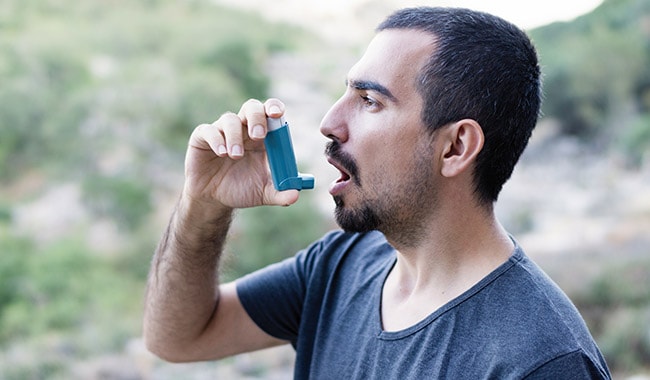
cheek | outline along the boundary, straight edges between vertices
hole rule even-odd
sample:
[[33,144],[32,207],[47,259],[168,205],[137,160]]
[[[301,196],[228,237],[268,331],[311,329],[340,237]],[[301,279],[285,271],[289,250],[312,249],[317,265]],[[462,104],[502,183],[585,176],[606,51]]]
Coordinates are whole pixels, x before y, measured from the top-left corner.
[[367,157],[367,171],[361,173],[361,178],[367,189],[376,196],[390,194],[394,191],[395,188],[400,186],[404,179],[404,155],[388,147],[380,149],[375,149],[372,156]]
[[351,134],[351,140],[354,139],[357,151],[360,156],[364,156],[366,160],[371,160],[382,159],[388,155],[392,155],[397,150],[401,149],[400,146],[404,139],[398,132],[399,131],[393,124],[387,123],[374,123],[366,121],[358,124],[356,129]]
[[359,166],[362,177],[372,174],[376,181],[383,177],[393,177],[402,173],[414,164],[413,157],[421,142],[423,132],[418,121],[408,117],[388,117],[383,113],[382,115],[372,115],[362,120],[357,120],[356,128],[350,133],[350,143],[354,144],[356,153],[355,158]]

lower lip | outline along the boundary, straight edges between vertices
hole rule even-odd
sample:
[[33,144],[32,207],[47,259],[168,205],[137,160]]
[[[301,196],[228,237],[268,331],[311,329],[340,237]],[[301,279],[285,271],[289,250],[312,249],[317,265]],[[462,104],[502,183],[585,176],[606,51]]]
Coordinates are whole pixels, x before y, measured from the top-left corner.
[[347,181],[338,181],[334,182],[330,185],[329,192],[333,197],[342,193],[344,189],[348,185],[350,181],[346,180]]

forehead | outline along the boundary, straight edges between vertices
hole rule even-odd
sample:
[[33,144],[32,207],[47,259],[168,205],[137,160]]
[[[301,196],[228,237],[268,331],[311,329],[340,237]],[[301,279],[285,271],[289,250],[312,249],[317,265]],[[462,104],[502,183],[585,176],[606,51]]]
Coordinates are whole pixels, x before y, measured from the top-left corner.
[[425,32],[408,29],[388,29],[380,32],[373,38],[363,56],[352,68],[348,74],[348,80],[371,80],[382,84],[392,90],[398,91],[397,85],[410,87],[410,91],[415,85],[415,80],[423,66],[427,63],[433,51],[435,40],[433,36]]

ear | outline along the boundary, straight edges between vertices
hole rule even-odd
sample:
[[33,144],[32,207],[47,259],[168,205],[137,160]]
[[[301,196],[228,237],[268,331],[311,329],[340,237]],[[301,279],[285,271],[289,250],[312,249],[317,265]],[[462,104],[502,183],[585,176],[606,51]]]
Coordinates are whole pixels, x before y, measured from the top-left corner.
[[446,177],[454,177],[464,172],[472,167],[479,152],[482,150],[484,142],[484,135],[481,127],[475,120],[469,119],[464,119],[448,125],[444,132],[444,144],[441,170],[441,174]]

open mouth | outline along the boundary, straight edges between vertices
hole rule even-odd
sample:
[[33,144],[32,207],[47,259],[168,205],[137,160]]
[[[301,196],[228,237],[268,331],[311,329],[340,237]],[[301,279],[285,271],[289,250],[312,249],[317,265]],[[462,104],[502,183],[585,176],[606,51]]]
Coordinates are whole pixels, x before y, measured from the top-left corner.
[[341,174],[341,176],[335,181],[338,182],[342,182],[349,181],[350,179],[350,173],[349,173],[339,164],[330,159],[329,163],[337,169]]
[[339,183],[349,181],[351,177],[349,173],[338,163],[333,160],[332,158],[328,158],[328,162],[333,166],[340,172],[340,176],[336,181],[336,183]]
[[340,175],[330,186],[330,194],[335,195],[339,194],[347,185],[351,181],[351,176],[349,172],[339,163],[335,161],[331,157],[327,157],[327,161],[339,171]]
[[359,181],[358,171],[356,163],[350,155],[342,151],[341,146],[338,142],[332,141],[327,144],[325,153],[327,158],[327,161],[339,171],[340,175],[338,179],[334,181],[330,187],[330,192],[332,195],[339,194],[350,182],[354,182],[357,186],[361,185]]

